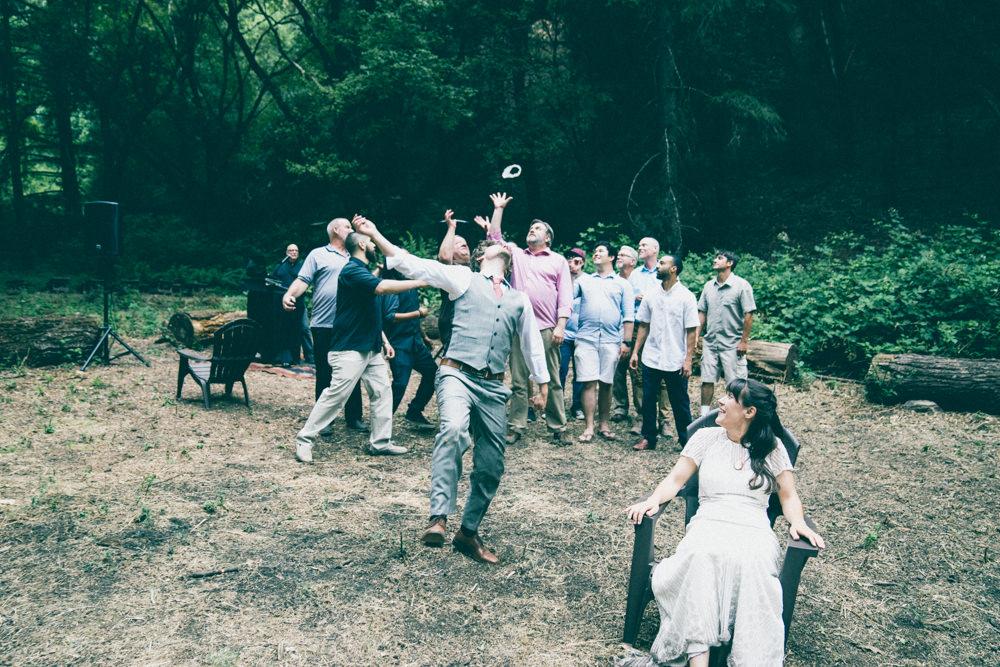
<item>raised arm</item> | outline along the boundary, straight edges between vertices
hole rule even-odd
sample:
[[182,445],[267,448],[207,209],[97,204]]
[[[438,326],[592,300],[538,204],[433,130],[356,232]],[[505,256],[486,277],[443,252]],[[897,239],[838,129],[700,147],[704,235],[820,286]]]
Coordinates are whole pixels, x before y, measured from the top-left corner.
[[626,513],[630,521],[637,525],[641,523],[645,516],[651,516],[656,513],[661,505],[673,499],[680,490],[697,470],[697,465],[694,459],[681,455],[667,477],[663,479],[650,496],[645,500],[626,508]]
[[504,210],[506,206],[513,198],[504,193],[494,193],[489,196],[494,206],[494,210],[491,218],[489,230],[487,236],[493,240],[503,240],[501,224]]
[[452,209],[448,209],[445,213],[444,219],[447,225],[447,231],[439,247],[438,256],[438,260],[445,264],[452,264],[454,255],[454,240],[456,233],[457,223],[454,218]]
[[410,278],[421,281],[421,286],[430,286],[445,290],[453,300],[458,298],[468,289],[472,274],[468,267],[452,265],[446,265],[436,261],[419,258],[394,245],[383,236],[374,223],[360,216],[356,216],[352,223],[357,231],[368,236],[385,256],[387,268],[396,269]]

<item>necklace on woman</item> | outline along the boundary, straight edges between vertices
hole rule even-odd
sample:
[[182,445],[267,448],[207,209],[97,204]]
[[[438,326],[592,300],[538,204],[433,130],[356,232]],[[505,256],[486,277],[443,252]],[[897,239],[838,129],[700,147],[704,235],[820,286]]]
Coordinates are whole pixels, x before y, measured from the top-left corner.
[[734,457],[733,466],[734,470],[743,470],[745,465],[749,460],[749,453],[747,452],[744,458],[744,450],[748,449],[744,444],[738,444],[736,450],[736,456]]

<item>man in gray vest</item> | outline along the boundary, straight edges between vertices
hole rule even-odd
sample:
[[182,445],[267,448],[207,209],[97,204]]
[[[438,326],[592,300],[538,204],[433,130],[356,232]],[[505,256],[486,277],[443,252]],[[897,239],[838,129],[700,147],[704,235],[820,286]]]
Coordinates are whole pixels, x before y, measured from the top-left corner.
[[481,563],[498,564],[499,558],[484,546],[477,530],[496,492],[504,469],[505,433],[507,422],[507,402],[512,392],[502,382],[515,335],[519,336],[521,349],[532,379],[540,389],[532,402],[539,411],[547,404],[549,375],[542,341],[528,296],[511,288],[504,278],[512,262],[508,249],[499,243],[481,244],[474,255],[481,269],[474,273],[470,268],[417,258],[389,242],[370,220],[355,220],[355,229],[371,238],[386,257],[386,265],[406,276],[445,290],[455,307],[451,338],[436,379],[436,386],[440,424],[433,451],[430,499],[430,521],[421,538],[427,546],[444,546],[447,516],[456,510],[457,482],[461,474],[462,458],[469,439],[462,437],[470,428],[475,442],[469,496],[465,505],[461,525],[451,541],[455,549]]

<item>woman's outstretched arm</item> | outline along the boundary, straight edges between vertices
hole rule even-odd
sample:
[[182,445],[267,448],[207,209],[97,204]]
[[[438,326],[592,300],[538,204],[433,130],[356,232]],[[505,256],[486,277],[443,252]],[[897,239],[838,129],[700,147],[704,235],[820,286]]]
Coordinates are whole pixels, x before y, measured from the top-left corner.
[[784,470],[777,477],[779,499],[781,503],[783,514],[789,524],[789,533],[793,539],[805,539],[815,546],[821,548],[825,548],[825,544],[821,536],[806,525],[803,507],[795,486],[794,475],[790,470]]
[[679,491],[697,470],[697,465],[694,460],[686,456],[680,456],[678,460],[666,478],[661,482],[647,499],[626,508],[626,513],[630,521],[635,524],[640,524],[645,516],[651,516],[656,513],[661,505],[674,498]]

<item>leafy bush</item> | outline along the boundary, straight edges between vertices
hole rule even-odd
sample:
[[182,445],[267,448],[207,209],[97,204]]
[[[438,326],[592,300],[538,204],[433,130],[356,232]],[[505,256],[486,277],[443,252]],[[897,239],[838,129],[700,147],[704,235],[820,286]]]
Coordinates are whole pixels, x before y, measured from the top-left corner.
[[[752,283],[759,311],[754,327],[754,338],[797,343],[803,360],[813,368],[861,374],[874,354],[906,352],[961,357],[1000,357],[1000,260],[995,251],[1000,245],[1000,229],[973,216],[963,225],[943,225],[932,234],[908,229],[893,211],[886,221],[875,221],[867,239],[856,233],[835,233],[809,249],[785,247],[768,259],[743,255],[735,272]],[[687,256],[682,281],[697,294],[711,274],[711,254]]]

